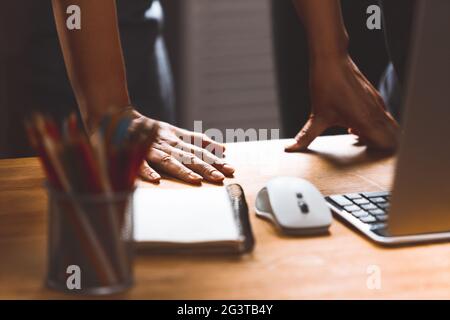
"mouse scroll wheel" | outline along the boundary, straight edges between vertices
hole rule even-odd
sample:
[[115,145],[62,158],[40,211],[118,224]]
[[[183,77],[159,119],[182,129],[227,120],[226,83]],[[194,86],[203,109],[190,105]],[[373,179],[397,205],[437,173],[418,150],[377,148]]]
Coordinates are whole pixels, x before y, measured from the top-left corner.
[[300,204],[300,208],[302,213],[306,214],[309,213],[309,208],[307,204],[303,202],[304,203]]
[[298,205],[300,209],[303,214],[308,214],[309,212],[309,208],[305,201],[304,202],[303,195],[301,193],[297,193],[296,195],[297,197]]

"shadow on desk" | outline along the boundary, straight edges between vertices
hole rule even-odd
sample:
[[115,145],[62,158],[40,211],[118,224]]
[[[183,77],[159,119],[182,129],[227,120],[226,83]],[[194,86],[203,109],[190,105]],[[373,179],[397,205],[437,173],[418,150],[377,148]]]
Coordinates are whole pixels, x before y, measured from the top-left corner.
[[[343,149],[341,144],[326,145],[322,143],[313,143],[308,150],[303,153],[305,153],[319,156],[337,168],[344,168],[366,164],[372,164],[378,161],[384,160],[393,156],[395,152],[389,151],[372,150],[356,142],[352,145],[356,148],[349,148]],[[340,136],[339,138],[344,136]]]

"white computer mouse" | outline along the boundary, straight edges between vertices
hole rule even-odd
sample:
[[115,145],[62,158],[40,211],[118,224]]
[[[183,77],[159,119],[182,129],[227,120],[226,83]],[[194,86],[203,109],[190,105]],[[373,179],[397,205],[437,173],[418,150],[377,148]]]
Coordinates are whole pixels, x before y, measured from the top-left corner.
[[267,219],[276,225],[282,233],[289,235],[310,235],[326,233],[331,225],[332,219],[331,212],[321,192],[312,184],[306,180],[293,177],[279,177],[269,181],[264,188],[258,192],[255,205],[257,216]]

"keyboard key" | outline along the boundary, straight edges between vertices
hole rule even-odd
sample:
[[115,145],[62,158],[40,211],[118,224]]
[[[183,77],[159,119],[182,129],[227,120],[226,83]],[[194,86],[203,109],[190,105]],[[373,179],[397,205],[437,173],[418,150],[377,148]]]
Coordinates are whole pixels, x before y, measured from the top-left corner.
[[351,200],[359,199],[363,197],[361,195],[357,193],[352,193],[354,194],[346,194],[345,197]]
[[330,196],[329,198],[336,203],[342,207],[354,204],[348,199],[343,196],[339,195],[333,195],[335,196]]
[[381,203],[388,202],[384,199],[386,198],[381,197],[377,197],[375,198],[370,198],[370,201],[374,203]]
[[357,218],[359,218],[364,217],[369,215],[367,211],[363,210],[358,210],[360,211],[355,211],[350,213]]
[[360,207],[356,205],[352,205],[348,206],[344,206],[344,209],[348,212],[359,211],[360,209]]
[[380,215],[384,215],[386,212],[384,210],[380,209],[373,209],[375,210],[371,210],[368,212],[372,215],[376,216]]
[[382,191],[384,192],[370,192],[362,193],[363,196],[367,198],[368,198],[385,197],[390,195],[390,192]]
[[361,209],[362,208],[365,210],[372,210],[377,209],[377,205],[376,207],[375,205],[371,203],[369,204],[361,205]]
[[359,205],[366,204],[370,203],[369,200],[368,200],[364,198],[362,198],[358,199],[352,200],[355,201],[353,202]]
[[361,217],[360,219],[362,222],[367,223],[373,223],[377,221],[375,217],[368,215],[369,216]]
[[385,209],[389,208],[389,202],[386,202],[382,203],[377,203],[378,207],[382,208],[380,209]]
[[385,223],[375,223],[371,225],[371,229],[372,231],[381,229],[385,229],[387,226],[387,224]]
[[377,216],[376,217],[376,218],[378,221],[385,222],[388,220],[388,215],[379,215]]

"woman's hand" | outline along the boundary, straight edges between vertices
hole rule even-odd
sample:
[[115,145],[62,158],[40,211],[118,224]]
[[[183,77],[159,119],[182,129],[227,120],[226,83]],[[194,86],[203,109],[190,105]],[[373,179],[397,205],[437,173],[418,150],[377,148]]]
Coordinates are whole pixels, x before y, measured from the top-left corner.
[[399,125],[385,109],[384,103],[378,92],[358,69],[349,56],[338,59],[323,59],[314,61],[311,67],[310,86],[312,112],[307,122],[295,138],[296,142],[286,147],[286,151],[291,152],[305,150],[313,140],[328,128],[335,126],[340,126],[348,128],[349,132],[358,136],[361,143],[373,148],[391,150],[397,148],[399,132]]
[[[234,168],[227,164],[221,159],[225,148],[222,144],[215,142],[205,135],[201,133],[191,132],[187,130],[181,129],[167,123],[158,121],[159,132],[156,139],[148,153],[147,162],[143,163],[140,174],[141,178],[149,182],[158,183],[161,177],[159,172],[163,172],[186,182],[194,184],[199,184],[204,179],[209,182],[220,183],[224,180],[225,176],[232,176],[234,172]],[[128,109],[133,118],[132,122],[131,129],[140,125],[152,125],[154,121],[140,114],[136,110]]]

